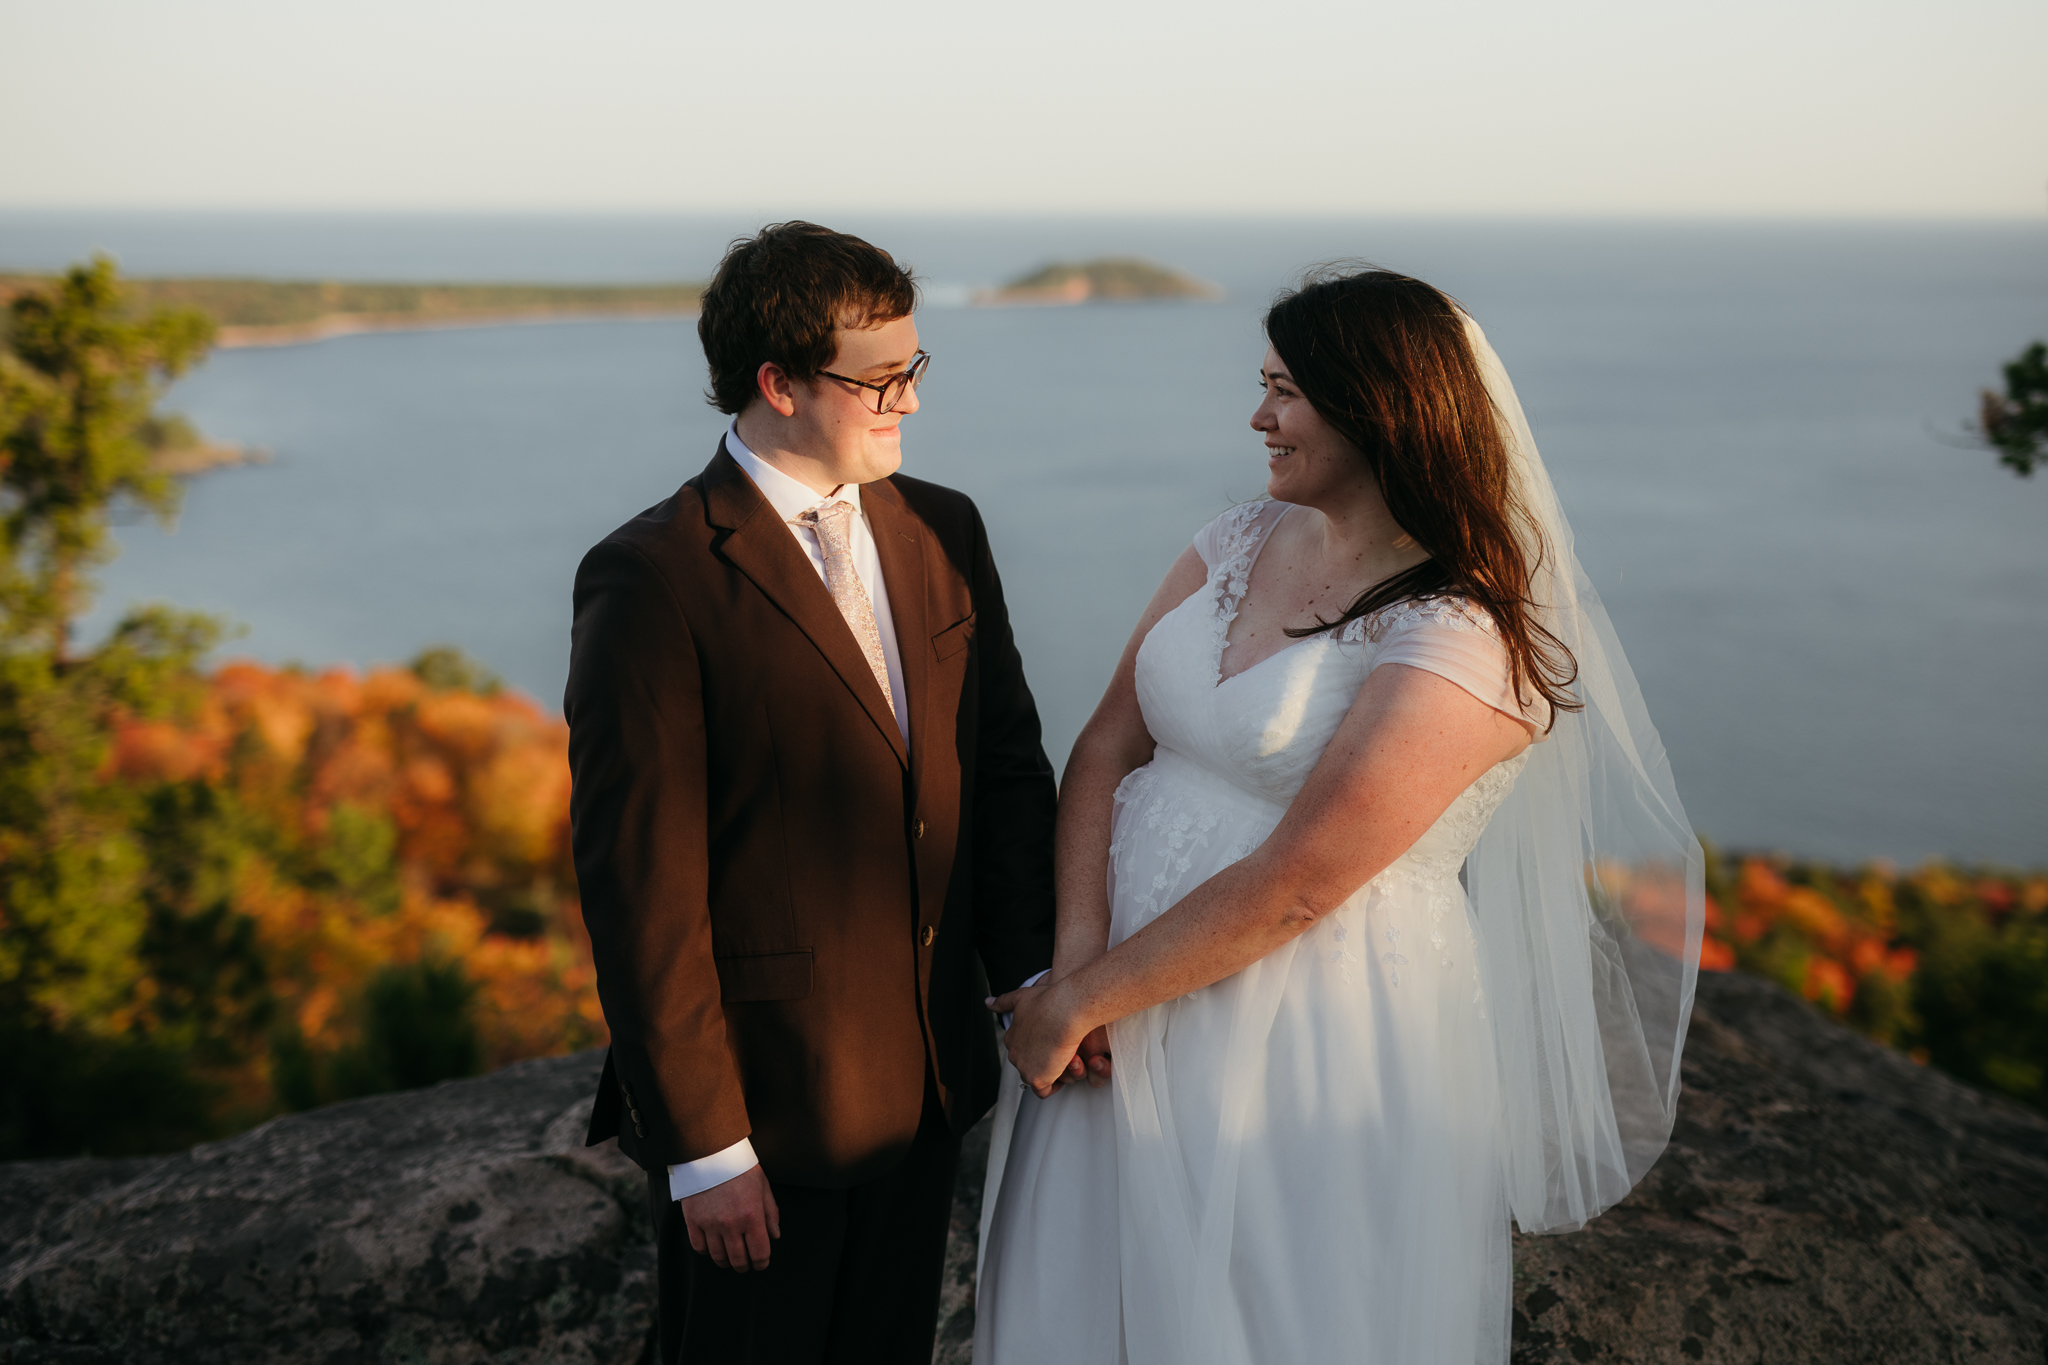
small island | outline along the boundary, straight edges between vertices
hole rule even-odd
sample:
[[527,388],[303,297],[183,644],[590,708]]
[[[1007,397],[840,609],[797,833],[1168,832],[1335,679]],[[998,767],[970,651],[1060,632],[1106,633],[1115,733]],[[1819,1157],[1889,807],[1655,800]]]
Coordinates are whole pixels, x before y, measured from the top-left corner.
[[[356,332],[494,325],[501,323],[626,316],[692,316],[699,308],[701,284],[580,285],[321,282],[195,277],[130,279],[125,282],[132,304],[142,309],[172,306],[192,307],[211,315],[220,324],[216,345],[224,349],[302,343]],[[51,276],[0,273],[0,305],[27,289],[48,287]]]
[[973,301],[981,305],[1069,305],[1089,302],[1176,299],[1215,300],[1223,293],[1216,286],[1138,258],[1100,258],[1082,262],[1055,262],[994,289],[979,292]]

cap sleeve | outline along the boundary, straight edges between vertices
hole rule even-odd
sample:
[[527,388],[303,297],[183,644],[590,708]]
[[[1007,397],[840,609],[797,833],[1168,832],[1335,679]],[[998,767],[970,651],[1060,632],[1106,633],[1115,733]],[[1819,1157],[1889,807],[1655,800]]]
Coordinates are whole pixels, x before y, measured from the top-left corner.
[[1276,505],[1268,500],[1261,499],[1232,507],[1202,527],[1194,536],[1191,544],[1212,574],[1220,562],[1246,552],[1257,535],[1263,514]]
[[1550,705],[1539,695],[1531,696],[1527,705],[1518,700],[1512,687],[1508,653],[1488,613],[1463,599],[1445,598],[1400,604],[1365,630],[1378,645],[1373,668],[1395,662],[1433,673],[1461,687],[1483,703],[1529,726],[1535,739],[1545,738],[1550,718]]

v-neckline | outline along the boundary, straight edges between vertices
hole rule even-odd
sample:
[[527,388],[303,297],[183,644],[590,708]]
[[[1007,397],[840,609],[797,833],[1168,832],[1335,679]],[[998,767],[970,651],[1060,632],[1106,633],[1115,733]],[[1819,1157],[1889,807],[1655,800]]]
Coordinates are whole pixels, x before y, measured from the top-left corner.
[[1298,638],[1236,673],[1225,676],[1221,673],[1219,660],[1218,677],[1213,690],[1220,690],[1223,686],[1256,671],[1265,665],[1287,654],[1298,646],[1319,641],[1328,641],[1327,631],[1320,631],[1315,634]]
[[[1226,676],[1223,671],[1223,663],[1231,644],[1230,631],[1249,593],[1256,566],[1272,536],[1297,505],[1283,504],[1284,508],[1252,547],[1244,571],[1245,589],[1237,597],[1230,620],[1223,622],[1217,637],[1213,663],[1215,675],[1213,690],[1219,690],[1226,684],[1250,673],[1304,643],[1325,637],[1325,631],[1297,638],[1235,673]],[[1217,580],[1217,589],[1207,604],[1212,615],[1220,612],[1228,586],[1227,570]]]

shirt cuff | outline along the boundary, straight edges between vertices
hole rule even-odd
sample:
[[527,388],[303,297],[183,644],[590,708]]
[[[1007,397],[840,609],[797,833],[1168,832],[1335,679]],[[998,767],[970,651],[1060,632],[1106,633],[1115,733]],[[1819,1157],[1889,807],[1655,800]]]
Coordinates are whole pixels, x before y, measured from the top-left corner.
[[[1036,985],[1049,974],[1049,969],[1045,969],[1020,983],[1019,989],[1028,988]],[[998,1017],[1001,1027],[1006,1031],[1011,1027],[1012,1017],[1012,1012],[1003,1012]]]
[[749,1138],[743,1138],[738,1142],[721,1151],[700,1159],[668,1166],[669,1192],[672,1200],[681,1200],[728,1182],[759,1164]]

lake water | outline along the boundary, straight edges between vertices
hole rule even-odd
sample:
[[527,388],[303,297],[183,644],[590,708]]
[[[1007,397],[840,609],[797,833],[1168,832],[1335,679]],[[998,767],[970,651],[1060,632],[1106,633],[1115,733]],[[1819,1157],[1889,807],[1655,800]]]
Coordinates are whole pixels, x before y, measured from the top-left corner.
[[[1830,857],[2048,862],[2048,582],[2043,560],[2048,478],[2023,481],[1951,440],[2001,363],[2048,329],[2048,228],[2037,225],[933,219],[838,221],[896,251],[932,282],[919,326],[935,365],[905,434],[906,470],[971,492],[988,520],[1056,763],[1091,709],[1138,610],[1196,526],[1262,486],[1263,449],[1250,429],[1262,305],[1295,271],[1319,259],[1359,255],[1425,277],[1466,301],[1505,358],[1661,731],[1695,825],[1724,844]],[[173,401],[213,435],[271,448],[275,463],[197,480],[174,534],[127,525],[92,631],[130,602],[162,599],[246,624],[231,652],[311,664],[403,660],[430,643],[455,642],[553,706],[566,669],[569,581],[584,548],[703,466],[725,421],[701,402],[702,360],[688,321],[619,321],[349,337],[292,348],[221,353],[180,385]],[[23,214],[0,214],[0,267],[54,267],[105,246],[132,272],[569,281],[702,278],[743,220]],[[1056,257],[1138,253],[1222,284],[1224,302],[1001,311],[958,307],[966,293]]]

